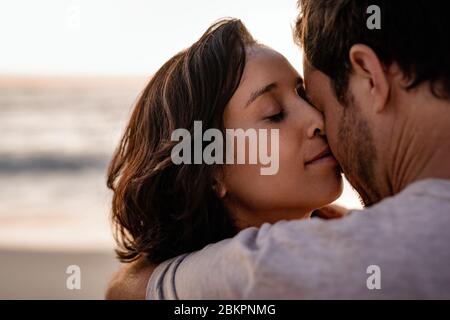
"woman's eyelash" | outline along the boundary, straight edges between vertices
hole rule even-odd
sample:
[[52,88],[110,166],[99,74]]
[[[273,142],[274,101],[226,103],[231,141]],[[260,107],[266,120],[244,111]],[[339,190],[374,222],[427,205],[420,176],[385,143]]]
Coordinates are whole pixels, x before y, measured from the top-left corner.
[[285,115],[285,112],[283,110],[278,113],[274,115],[267,118],[270,121],[276,123],[280,122],[284,119]]
[[[276,123],[283,121],[286,115],[284,110],[282,110],[279,112],[278,113],[266,118],[268,120],[271,122]],[[302,87],[301,85],[296,88],[296,91],[299,97],[303,99],[309,103],[309,102],[306,96],[306,93],[303,86]]]

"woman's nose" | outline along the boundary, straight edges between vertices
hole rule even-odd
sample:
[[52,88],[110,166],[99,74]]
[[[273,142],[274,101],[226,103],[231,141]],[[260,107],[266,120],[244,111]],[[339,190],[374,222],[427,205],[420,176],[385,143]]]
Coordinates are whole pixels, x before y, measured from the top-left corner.
[[309,125],[307,129],[307,137],[311,139],[317,136],[323,136],[325,135],[323,115],[315,109],[311,109],[311,120]]

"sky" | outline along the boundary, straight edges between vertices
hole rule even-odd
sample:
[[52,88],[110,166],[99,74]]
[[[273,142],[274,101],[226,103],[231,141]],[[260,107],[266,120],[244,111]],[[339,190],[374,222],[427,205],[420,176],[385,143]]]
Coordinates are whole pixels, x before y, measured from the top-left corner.
[[231,17],[240,18],[257,40],[284,54],[297,69],[301,71],[301,51],[293,44],[292,29],[297,13],[296,0],[192,0],[188,1],[174,0],[161,1],[141,0],[0,0],[0,74],[51,75],[147,75],[156,71],[163,63],[180,50],[190,45],[200,37],[210,24],[222,17]]

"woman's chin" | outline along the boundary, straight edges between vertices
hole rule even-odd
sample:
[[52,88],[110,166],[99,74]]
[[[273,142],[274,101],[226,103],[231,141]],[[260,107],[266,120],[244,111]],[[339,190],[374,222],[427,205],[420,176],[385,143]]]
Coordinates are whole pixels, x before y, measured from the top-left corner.
[[318,205],[316,209],[327,205],[330,204],[336,200],[340,197],[343,191],[344,186],[343,184],[343,180],[341,175],[340,174],[338,179],[334,179],[328,183],[318,188],[318,190],[321,190],[319,196],[320,200],[318,201]]

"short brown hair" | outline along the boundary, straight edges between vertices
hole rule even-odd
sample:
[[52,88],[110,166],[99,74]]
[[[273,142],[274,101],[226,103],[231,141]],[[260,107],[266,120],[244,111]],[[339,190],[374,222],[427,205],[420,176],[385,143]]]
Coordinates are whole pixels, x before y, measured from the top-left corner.
[[246,46],[256,43],[240,20],[224,19],[211,26],[198,41],[166,62],[151,79],[137,102],[122,139],[112,158],[108,172],[107,186],[113,190],[112,217],[115,238],[118,245],[117,254],[121,261],[131,261],[144,254],[151,261],[157,263],[186,252],[198,250],[206,245],[236,235],[237,229],[232,218],[212,188],[216,167],[205,164],[187,164],[175,165],[171,159],[171,152],[176,142],[171,142],[171,135],[174,129],[184,128],[190,131],[193,137],[194,121],[202,121],[203,129],[214,128],[223,129],[223,114],[226,106],[240,83],[246,60]]
[[[344,103],[351,69],[349,58],[349,51],[353,44],[364,44],[372,48],[382,62],[386,65],[397,63],[409,81],[407,89],[413,88],[423,82],[429,81],[432,93],[437,97],[450,98],[450,48],[448,36],[450,29],[450,20],[448,16],[448,1],[430,0],[395,1],[391,0],[299,0],[300,13],[295,27],[294,36],[297,43],[303,47],[306,61],[312,66],[330,77],[338,100]],[[368,29],[366,23],[369,16],[366,11],[370,5],[377,5],[381,11],[381,29]]]

